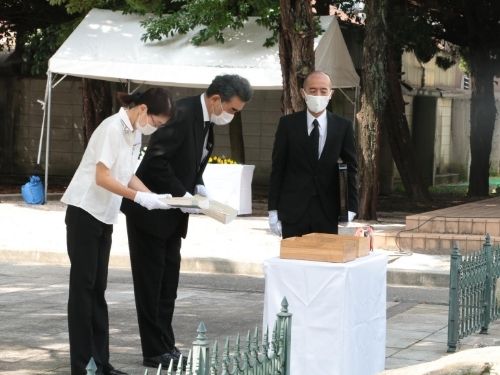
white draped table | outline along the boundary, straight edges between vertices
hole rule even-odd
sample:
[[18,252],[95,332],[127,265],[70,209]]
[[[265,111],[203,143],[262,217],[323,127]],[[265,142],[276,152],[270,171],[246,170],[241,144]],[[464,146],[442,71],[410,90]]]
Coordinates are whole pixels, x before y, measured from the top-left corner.
[[209,198],[228,205],[238,211],[238,215],[252,214],[252,191],[251,186],[255,165],[227,164],[207,164],[203,177]]
[[292,313],[290,375],[303,375],[307,374],[322,375],[372,375],[384,370],[385,364],[386,314],[386,278],[387,256],[383,254],[371,254],[346,263],[332,263],[272,258],[264,261],[265,283],[264,327],[269,326],[270,334],[280,308],[283,297],[287,298],[289,306],[288,311]]

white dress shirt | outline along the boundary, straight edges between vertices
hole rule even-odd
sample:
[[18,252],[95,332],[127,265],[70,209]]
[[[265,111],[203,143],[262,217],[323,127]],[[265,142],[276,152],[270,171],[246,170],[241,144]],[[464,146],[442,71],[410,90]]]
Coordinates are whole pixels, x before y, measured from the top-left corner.
[[320,116],[316,118],[307,110],[307,125],[308,135],[310,135],[314,127],[312,123],[316,119],[319,124],[318,128],[319,132],[319,141],[318,160],[321,155],[326,141],[327,131],[327,114],[326,109]]
[[83,209],[100,221],[107,224],[114,224],[119,213],[122,197],[96,185],[96,165],[100,162],[110,169],[110,174],[122,184],[127,186],[134,174],[141,144],[141,134],[133,128],[125,109],[121,108],[119,112],[105,119],[95,130],[90,139],[79,166],[61,200],[63,202]]

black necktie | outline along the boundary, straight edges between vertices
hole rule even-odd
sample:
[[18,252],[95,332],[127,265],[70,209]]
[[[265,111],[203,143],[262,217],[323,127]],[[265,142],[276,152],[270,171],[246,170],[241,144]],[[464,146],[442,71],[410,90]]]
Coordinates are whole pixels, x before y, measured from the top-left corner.
[[313,127],[313,128],[309,136],[311,143],[311,147],[313,154],[315,160],[317,160],[319,155],[319,124],[316,118],[312,123]]
[[208,155],[208,150],[210,149],[211,145],[209,145],[209,142],[208,138],[210,129],[212,128],[214,124],[213,123],[209,121],[205,121],[204,123],[203,134],[203,145],[201,161],[202,165],[205,160],[207,155]]
[[213,126],[213,123],[209,121],[205,121],[204,124],[203,135],[203,139],[205,139],[206,138],[210,128]]

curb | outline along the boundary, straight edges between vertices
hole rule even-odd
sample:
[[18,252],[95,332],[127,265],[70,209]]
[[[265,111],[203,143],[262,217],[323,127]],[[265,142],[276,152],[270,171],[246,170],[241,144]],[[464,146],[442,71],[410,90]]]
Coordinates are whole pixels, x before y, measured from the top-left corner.
[[[234,261],[222,258],[183,257],[181,264],[181,272],[192,273],[208,273],[237,275],[264,278],[263,266],[262,263]],[[449,274],[445,272],[431,272],[433,271],[419,272],[414,270],[387,268],[387,284],[394,286],[429,287],[449,287]],[[68,257],[66,253],[59,252],[24,250],[0,250],[0,262],[32,263],[65,266],[70,266]],[[128,255],[111,255],[109,262],[109,268],[130,268],[130,260]]]
[[[21,194],[19,193],[20,194],[14,193],[16,194],[0,194],[0,202],[24,202],[24,199],[23,199]],[[47,196],[47,200],[50,201],[59,201],[64,193],[48,193]]]
[[392,285],[410,286],[431,287],[436,287],[449,288],[449,273],[446,272],[432,271],[419,272],[415,270],[392,268],[388,268],[387,275],[387,284]]

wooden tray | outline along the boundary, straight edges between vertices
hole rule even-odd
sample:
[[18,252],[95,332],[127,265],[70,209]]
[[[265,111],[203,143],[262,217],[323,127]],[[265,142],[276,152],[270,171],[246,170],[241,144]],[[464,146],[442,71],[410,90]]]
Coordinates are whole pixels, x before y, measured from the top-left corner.
[[319,233],[313,233],[300,237],[293,237],[281,240],[280,257],[284,259],[295,259],[319,261],[334,262],[338,263],[347,262],[368,254],[369,250],[369,239],[364,237],[360,237]]

